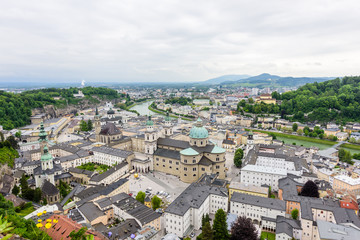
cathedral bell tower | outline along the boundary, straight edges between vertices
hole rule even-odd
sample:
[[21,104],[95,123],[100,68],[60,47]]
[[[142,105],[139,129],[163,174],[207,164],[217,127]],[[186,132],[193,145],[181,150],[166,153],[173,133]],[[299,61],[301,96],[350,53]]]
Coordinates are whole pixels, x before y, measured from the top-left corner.
[[153,155],[157,148],[157,135],[155,131],[154,130],[154,124],[152,120],[151,121],[151,116],[149,116],[148,120],[146,123],[145,142],[145,153],[147,154],[149,159],[151,159]]
[[173,133],[173,130],[170,115],[169,117],[169,112],[167,112],[167,114],[164,120],[165,120],[164,130],[165,132],[165,136],[167,137],[171,137]]

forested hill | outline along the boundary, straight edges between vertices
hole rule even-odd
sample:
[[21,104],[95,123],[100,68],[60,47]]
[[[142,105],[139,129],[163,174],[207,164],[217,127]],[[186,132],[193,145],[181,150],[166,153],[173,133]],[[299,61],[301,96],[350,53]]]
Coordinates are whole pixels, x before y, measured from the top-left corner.
[[259,114],[280,114],[282,118],[286,118],[293,121],[308,122],[317,122],[324,123],[334,121],[338,123],[343,123],[351,121],[355,121],[360,122],[360,77],[343,77],[345,78],[332,80],[321,82],[309,83],[299,88],[295,91],[291,91],[280,94],[273,92],[272,97],[282,101],[280,105],[260,103],[253,104],[252,98],[248,103],[244,100],[241,100],[238,104],[238,111],[246,113],[247,112]]
[[[97,99],[109,100],[121,97],[125,97],[125,95],[119,94],[113,89],[98,87],[86,87],[81,89],[77,88],[62,89],[54,88],[27,91],[17,94],[0,91],[0,125],[7,130],[23,126],[30,123],[31,110],[35,108],[42,108],[46,105],[50,104],[60,108],[64,107],[68,104],[77,104],[80,102],[85,100],[95,104],[100,101]],[[80,89],[85,96],[84,99],[76,99],[73,94],[77,94]],[[54,100],[57,96],[59,100]]]
[[345,77],[342,79],[336,79],[319,83],[315,82],[316,83],[307,84],[294,91],[287,92],[280,95],[275,92],[273,94],[274,97],[282,101],[280,108],[280,114],[294,114],[293,120],[297,120],[302,122],[307,121],[316,121],[323,122],[336,121],[340,122],[353,121],[360,121],[360,77]]

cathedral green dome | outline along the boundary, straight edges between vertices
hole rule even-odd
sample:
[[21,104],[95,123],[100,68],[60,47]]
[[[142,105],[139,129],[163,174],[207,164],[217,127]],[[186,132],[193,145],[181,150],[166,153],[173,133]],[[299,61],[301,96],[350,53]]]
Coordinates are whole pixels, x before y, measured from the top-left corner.
[[198,119],[190,131],[190,135],[189,133],[190,138],[194,138],[199,139],[208,138],[209,135],[207,129],[202,125],[202,121],[199,117]]

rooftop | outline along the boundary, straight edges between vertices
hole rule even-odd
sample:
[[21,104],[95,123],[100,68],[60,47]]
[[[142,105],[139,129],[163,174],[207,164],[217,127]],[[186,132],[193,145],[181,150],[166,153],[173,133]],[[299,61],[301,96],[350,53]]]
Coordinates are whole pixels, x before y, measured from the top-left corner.
[[285,201],[279,200],[280,199],[266,198],[252,195],[240,193],[238,192],[234,192],[231,198],[231,201],[250,205],[272,209],[280,210],[281,211],[285,211],[285,205],[286,207]]

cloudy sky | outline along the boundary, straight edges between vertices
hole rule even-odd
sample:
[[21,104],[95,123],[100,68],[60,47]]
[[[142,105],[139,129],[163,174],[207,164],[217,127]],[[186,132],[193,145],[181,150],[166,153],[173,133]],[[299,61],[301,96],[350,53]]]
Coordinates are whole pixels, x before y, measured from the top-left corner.
[[120,82],[135,81],[200,81],[226,74],[245,74],[256,75],[264,72],[286,76],[331,76],[360,75],[360,2],[356,0],[315,0],[228,0],[224,1],[200,0],[141,0],[101,0],[41,1],[17,0],[15,1],[0,1],[0,81],[80,81],[84,79],[88,81],[116,81]]

